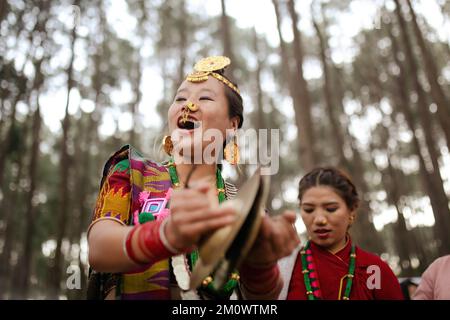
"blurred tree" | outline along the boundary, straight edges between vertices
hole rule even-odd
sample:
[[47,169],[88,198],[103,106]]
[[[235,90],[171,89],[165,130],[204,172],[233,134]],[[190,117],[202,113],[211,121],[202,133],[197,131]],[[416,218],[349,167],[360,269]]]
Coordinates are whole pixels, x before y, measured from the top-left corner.
[[[402,0],[402,3],[407,3],[412,20],[411,20],[414,32],[424,63],[424,68],[430,87],[431,95],[437,106],[437,110],[439,117],[440,123],[445,134],[448,149],[450,150],[450,110],[448,97],[446,97],[444,90],[439,82],[442,80],[437,69],[434,58],[428,47],[418,24],[417,17],[413,8],[410,0]],[[397,10],[396,11],[398,19],[404,33],[406,33],[405,22],[402,22],[403,18],[401,12],[399,0],[395,0]],[[447,229],[447,234],[450,234],[450,229]],[[447,206],[448,208],[448,201]]]
[[[442,242],[442,246],[441,253],[447,253],[450,248],[450,210],[448,204],[448,200],[443,185],[443,180],[440,171],[438,158],[439,154],[436,148],[431,126],[433,122],[431,118],[423,89],[419,81],[418,69],[414,59],[412,46],[409,37],[405,21],[402,15],[400,6],[398,0],[396,0],[396,7],[395,11],[399,24],[405,50],[405,54],[406,62],[409,66],[409,73],[405,75],[405,81],[403,85],[407,83],[407,78],[413,81],[414,87],[418,100],[419,119],[421,123],[425,138],[428,154],[431,160],[431,164],[430,169],[424,168],[427,181],[428,181],[428,191],[431,200],[436,221],[435,230]],[[442,121],[450,120],[448,111],[443,113],[439,117]],[[441,98],[440,93],[440,87],[434,89],[435,93]],[[426,67],[434,70],[434,66],[427,65]],[[445,102],[440,108],[447,108]],[[434,87],[429,77],[431,88]],[[391,37],[394,44],[395,38]],[[443,127],[446,124],[442,123]],[[422,48],[422,54],[424,53]]]
[[[311,11],[315,17],[321,17],[323,28],[323,32],[316,18],[312,18],[313,25],[319,41],[319,55],[322,67],[323,75],[323,93],[327,115],[331,127],[330,136],[330,141],[334,142],[333,146],[335,151],[333,154],[337,156],[337,165],[349,173],[352,173],[352,177],[361,195],[361,203],[358,213],[358,221],[352,228],[351,232],[356,242],[366,249],[373,252],[381,253],[384,248],[380,236],[377,232],[372,222],[372,213],[366,196],[369,192],[369,188],[364,178],[365,165],[359,151],[356,146],[352,135],[348,129],[349,120],[344,109],[344,94],[341,83],[344,77],[341,74],[331,58],[331,50],[328,45],[329,39],[328,40],[327,29],[329,24],[326,11],[332,9],[336,4],[329,5],[329,8],[324,4],[317,6],[312,5]],[[349,161],[345,154],[345,147],[349,149],[352,156]],[[342,126],[340,119],[344,119],[344,123]],[[342,132],[345,131],[345,139]]]
[[[303,77],[297,74],[300,70],[298,64],[295,69],[297,72],[293,73],[290,65],[291,57],[288,51],[287,45],[282,33],[282,15],[280,11],[279,0],[272,0],[277,20],[277,27],[280,44],[280,52],[282,63],[282,72],[288,85],[290,95],[292,99],[295,116],[295,121],[298,133],[298,139],[297,153],[303,168],[306,171],[310,170],[314,165],[313,147],[311,143],[310,135],[308,135],[306,122],[311,121],[311,119],[304,115],[304,112],[301,99],[299,94],[297,85],[298,77]],[[294,28],[296,28],[296,24],[294,24]],[[307,91],[303,91],[304,95]]]
[[[34,27],[28,36],[30,41],[31,49],[28,53],[25,62],[22,67],[22,71],[29,59],[32,59],[32,63],[34,72],[34,78],[31,86],[27,92],[27,103],[30,110],[29,117],[32,122],[31,128],[32,145],[30,151],[29,163],[27,177],[29,179],[25,204],[26,208],[24,221],[26,228],[22,251],[19,257],[18,267],[15,271],[14,276],[13,283],[15,291],[13,297],[17,297],[22,298],[27,296],[33,255],[33,251],[32,244],[34,236],[34,229],[36,200],[35,196],[36,184],[36,172],[40,139],[41,117],[38,99],[44,82],[44,76],[41,70],[41,66],[44,61],[48,60],[49,55],[41,55],[40,58],[36,58],[37,49],[45,44],[46,40],[46,24],[49,18],[49,1],[42,1],[37,8]],[[3,204],[6,211],[6,218],[5,245],[2,254],[5,271],[10,271],[10,259],[13,247],[14,232],[22,226],[17,225],[17,221],[10,212],[15,210],[15,202],[10,202],[10,198],[4,200]],[[17,175],[17,179],[22,179],[24,159],[20,156],[13,160],[18,165]],[[13,151],[12,155],[14,156],[13,148],[21,148],[21,143],[10,134],[7,139],[9,140],[13,149],[8,151]],[[28,123],[21,134],[23,138],[19,139],[27,139],[28,129]],[[15,119],[17,101],[15,100],[12,113]],[[17,200],[17,194],[13,193],[10,197]],[[16,126],[16,120],[12,120],[12,125]],[[34,110],[31,114],[32,105],[35,105]]]
[[[70,154],[69,147],[71,144],[69,133],[71,124],[71,117],[69,113],[70,94],[72,90],[76,85],[74,78],[75,45],[78,36],[77,31],[77,17],[74,15],[73,27],[70,36],[70,57],[66,71],[67,81],[67,95],[65,107],[65,115],[62,124],[62,133],[60,147],[60,174],[61,178],[60,185],[60,202],[59,211],[57,215],[56,243],[55,256],[50,283],[49,293],[49,297],[54,299],[58,297],[60,290],[64,263],[62,249],[63,240],[67,231],[68,214],[71,206],[70,202],[69,175],[73,164],[73,160]],[[73,5],[80,8],[80,0],[74,0]]]
[[308,85],[305,79],[303,67],[304,63],[304,51],[302,41],[301,33],[298,28],[298,23],[299,21],[298,14],[295,9],[295,0],[288,0],[287,5],[292,24],[292,31],[294,36],[293,43],[293,55],[295,63],[295,71],[293,74],[294,80],[297,84],[296,92],[298,95],[299,104],[295,114],[299,113],[299,121],[298,125],[299,135],[299,140],[303,140],[305,145],[304,156],[305,161],[303,164],[305,171],[311,170],[316,164],[318,159],[315,153],[315,138],[312,121],[311,112],[311,103]]
[[4,0],[0,1],[0,24],[3,20],[8,14],[10,10],[8,1]]
[[[231,61],[236,61],[234,54],[234,51],[232,46],[231,35],[231,29],[229,23],[229,18],[226,11],[226,0],[221,0],[221,28],[220,28],[222,36],[223,46],[223,54],[231,59]],[[234,78],[235,77],[234,72],[234,64],[233,63],[227,68],[227,72]]]

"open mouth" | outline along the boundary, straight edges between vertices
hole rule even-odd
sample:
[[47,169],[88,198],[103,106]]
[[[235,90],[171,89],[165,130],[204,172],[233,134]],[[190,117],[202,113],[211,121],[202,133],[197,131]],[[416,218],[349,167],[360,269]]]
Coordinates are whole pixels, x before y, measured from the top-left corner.
[[186,130],[193,130],[200,127],[200,122],[195,119],[192,118],[184,119],[181,117],[180,117],[177,122],[178,128]]

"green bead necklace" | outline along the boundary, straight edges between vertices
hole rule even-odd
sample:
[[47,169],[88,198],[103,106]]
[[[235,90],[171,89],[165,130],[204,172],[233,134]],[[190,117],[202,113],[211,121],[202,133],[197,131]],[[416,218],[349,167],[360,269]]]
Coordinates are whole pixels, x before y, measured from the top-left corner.
[[[237,272],[233,272],[230,277],[230,278],[224,286],[218,289],[215,287],[213,279],[211,276],[209,276],[203,280],[201,288],[206,293],[211,296],[216,297],[220,299],[228,299],[231,295],[238,284],[239,276]],[[217,192],[219,204],[226,200],[225,187],[224,181],[219,168],[217,168],[216,173],[216,182]],[[168,169],[172,184],[176,188],[180,188],[180,182],[176,170],[176,166],[172,158],[166,165],[165,165]],[[199,255],[198,250],[196,249],[189,254],[189,260],[191,268],[193,269],[198,259]]]
[[[305,246],[300,252],[301,255],[302,269],[303,276],[306,289],[306,293],[308,300],[322,299],[322,294],[319,285],[318,277],[317,272],[310,247],[310,241],[308,241]],[[347,274],[341,279],[340,284],[338,299],[339,301],[341,299],[342,287],[344,279],[348,278],[342,300],[349,300],[355,271],[356,259],[355,246],[356,245],[352,244],[350,256],[349,269]]]

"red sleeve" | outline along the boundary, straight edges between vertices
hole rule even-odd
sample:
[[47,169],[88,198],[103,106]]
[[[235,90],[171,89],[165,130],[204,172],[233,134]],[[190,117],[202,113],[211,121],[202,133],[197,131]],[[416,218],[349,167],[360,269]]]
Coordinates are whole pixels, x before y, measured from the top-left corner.
[[244,264],[240,269],[240,278],[241,290],[245,299],[252,300],[276,300],[282,288],[283,284],[278,266],[277,264],[264,267],[255,267]]
[[381,260],[378,266],[380,267],[381,275],[381,285],[380,289],[374,289],[375,293],[374,295],[376,300],[404,300],[404,298],[399,282],[397,278],[390,268],[385,262]]
[[288,289],[287,300],[303,300],[307,299],[306,294],[306,289],[304,284],[301,260],[301,256],[302,255],[298,254],[295,263],[294,268],[292,272],[292,276],[289,284],[284,285],[289,285]]

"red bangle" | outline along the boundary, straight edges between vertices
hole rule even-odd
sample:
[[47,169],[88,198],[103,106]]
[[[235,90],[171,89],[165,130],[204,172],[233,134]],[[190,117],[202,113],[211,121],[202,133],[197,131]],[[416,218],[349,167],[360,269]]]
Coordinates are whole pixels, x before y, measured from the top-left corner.
[[132,238],[134,234],[139,227],[140,226],[136,226],[135,228],[134,226],[128,234],[125,241],[125,252],[128,258],[132,261],[137,264],[142,265],[148,264],[148,262],[142,261],[137,258],[135,253],[133,249],[132,242]]
[[162,221],[163,220],[157,220],[155,221],[148,222],[140,226],[141,230],[138,237],[138,245],[149,260],[150,264],[170,257],[175,254],[166,248],[161,240],[159,231]]

